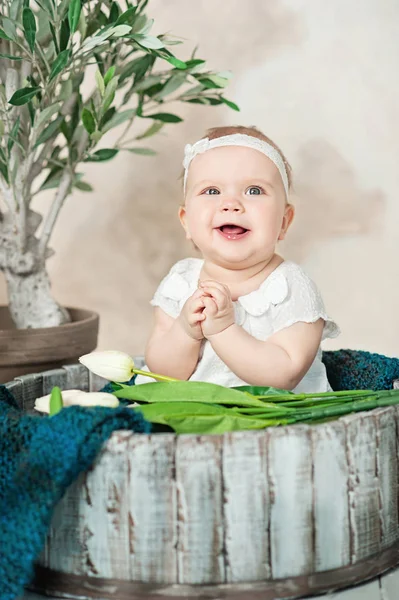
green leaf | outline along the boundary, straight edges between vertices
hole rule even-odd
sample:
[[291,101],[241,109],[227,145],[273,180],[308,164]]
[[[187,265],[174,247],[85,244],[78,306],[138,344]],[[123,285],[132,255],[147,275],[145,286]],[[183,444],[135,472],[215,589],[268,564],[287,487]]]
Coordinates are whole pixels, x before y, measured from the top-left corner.
[[127,150],[132,153],[135,154],[149,156],[153,156],[157,154],[158,153],[149,148],[144,148],[139,147],[135,148],[123,148],[123,150]]
[[39,129],[46,121],[50,120],[50,119],[54,114],[60,110],[61,106],[61,102],[58,102],[46,108],[40,112],[36,120],[35,127]]
[[8,153],[10,153],[14,144],[18,137],[18,133],[20,125],[20,116],[18,116],[14,124],[9,136],[7,148],[8,149]]
[[3,39],[10,41],[12,41],[12,38],[7,35],[1,28],[0,30],[0,38]]
[[160,92],[156,96],[157,99],[161,99],[177,90],[182,85],[186,82],[186,75],[182,73],[177,73],[170,78],[163,86]]
[[95,78],[97,86],[98,90],[99,89],[101,96],[104,96],[105,90],[105,83],[103,78],[99,70],[97,68],[97,71],[95,73]]
[[81,11],[81,12],[78,25],[78,32],[79,30],[81,36],[81,40],[84,40],[86,36],[87,30],[87,24],[85,16],[83,11]]
[[152,403],[157,402],[183,401],[192,402],[199,402],[237,406],[257,407],[261,407],[266,409],[271,406],[275,409],[275,406],[262,401],[251,395],[231,388],[227,388],[219,385],[205,382],[187,381],[174,381],[172,382],[163,382],[151,383],[135,386],[122,385],[122,389],[115,391],[114,394],[119,398],[123,398]]
[[0,53],[0,57],[2,58],[6,58],[11,60],[20,61],[24,59],[21,57],[16,56],[8,54]]
[[221,434],[230,431],[257,429],[263,429],[268,425],[268,421],[264,419],[250,417],[243,415],[236,414],[230,409],[219,406],[197,402],[166,402],[161,404],[156,404],[142,405],[133,409],[142,414],[144,418],[153,423],[163,424],[172,427],[176,433],[182,434],[186,433],[203,434]]
[[144,133],[138,136],[136,136],[136,140],[139,140],[144,139],[153,135],[157,133],[163,128],[164,124],[163,122],[159,121],[155,121],[148,129],[144,131]]
[[115,94],[116,89],[118,85],[118,78],[114,77],[108,84],[106,88],[102,106],[102,110],[104,114],[109,108],[113,101]]
[[93,187],[88,183],[83,181],[78,181],[78,182],[74,184],[74,186],[82,191],[90,192],[93,191]]
[[119,25],[112,28],[112,37],[116,37],[116,38],[125,36],[130,33],[131,29],[131,26],[123,24]]
[[7,35],[10,40],[16,41],[18,37],[17,32],[16,26],[15,22],[8,18],[4,16],[2,18],[2,23],[5,34]]
[[128,23],[132,26],[134,22],[137,7],[133,6],[120,15],[115,24],[116,26],[122,24]]
[[36,3],[52,18],[54,18],[54,7],[51,0],[36,0]]
[[71,34],[73,34],[77,29],[79,21],[81,10],[81,0],[71,0],[68,11],[68,21]]
[[63,401],[61,392],[60,387],[56,386],[51,390],[50,402],[49,404],[50,408],[49,412],[50,416],[54,416],[55,415],[61,411],[63,407]]
[[8,169],[7,164],[6,164],[1,161],[0,162],[0,172],[7,184],[9,184],[9,180]]
[[161,121],[165,123],[178,123],[183,121],[184,120],[176,115],[168,113],[155,113],[155,114],[143,116],[143,118],[152,118],[152,119]]
[[104,83],[106,87],[110,81],[114,76],[115,72],[115,66],[111,66],[107,71],[104,76]]
[[69,41],[70,33],[70,29],[68,20],[67,18],[62,21],[60,31],[60,51],[64,51],[67,47]]
[[246,392],[252,395],[265,397],[266,396],[278,396],[282,395],[287,396],[287,394],[294,395],[293,392],[278,388],[270,387],[254,386],[250,386],[239,386],[232,388],[243,392]]
[[108,23],[113,24],[116,22],[119,16],[120,12],[120,10],[117,2],[113,1],[111,7],[108,20]]
[[85,107],[82,111],[81,119],[86,130],[89,134],[91,134],[95,131],[96,127],[95,120],[91,112],[86,108]]
[[119,77],[119,82],[121,83],[127,78],[134,74],[135,76],[134,81],[134,85],[143,78],[148,70],[152,67],[157,57],[150,55],[146,55],[143,57],[141,57],[127,64],[125,68],[122,71]]
[[184,63],[186,62],[180,60],[173,56],[168,56],[170,57],[165,57],[165,60],[171,64],[175,67],[179,69],[183,70],[187,69],[187,63]]
[[236,111],[240,111],[240,108],[233,102],[226,99],[221,96],[220,97],[221,101],[225,104],[231,108]]
[[60,51],[57,39],[56,31],[55,31],[54,27],[51,22],[49,22],[49,26],[53,41],[56,55],[57,53],[58,55]]
[[36,37],[36,32],[37,30],[35,17],[33,11],[29,8],[23,8],[23,25],[25,38],[27,42],[32,53],[34,52],[35,43]]
[[69,60],[71,53],[71,49],[65,49],[59,54],[53,64],[49,78],[49,81],[52,81],[66,66]]
[[104,133],[128,120],[132,119],[136,114],[136,109],[128,109],[128,110],[116,113],[106,124],[102,129]]
[[59,116],[46,127],[38,138],[34,148],[38,147],[40,144],[44,143],[52,137],[57,132],[57,136],[60,131],[60,126],[63,120],[64,120],[64,116]]
[[41,88],[39,87],[26,87],[20,89],[16,91],[8,102],[15,106],[20,106],[25,104],[30,101],[33,97],[37,95]]
[[159,49],[164,47],[164,45],[161,40],[160,40],[156,37],[137,34],[127,36],[140,44],[142,46],[149,49]]
[[104,148],[99,150],[92,154],[83,161],[86,162],[101,162],[109,160],[113,158],[120,151],[117,149],[108,149]]

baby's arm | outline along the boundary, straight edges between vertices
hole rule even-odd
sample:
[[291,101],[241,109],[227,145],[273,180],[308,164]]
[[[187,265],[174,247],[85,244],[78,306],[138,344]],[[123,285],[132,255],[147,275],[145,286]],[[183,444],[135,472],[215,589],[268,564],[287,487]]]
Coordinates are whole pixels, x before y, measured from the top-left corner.
[[201,292],[197,291],[186,302],[179,316],[175,319],[168,315],[159,307],[154,308],[154,326],[149,340],[146,347],[145,356],[146,364],[152,372],[165,375],[179,379],[186,380],[192,375],[198,362],[201,343],[203,336],[200,323],[204,318],[203,312],[203,303],[201,299]]
[[257,340],[238,325],[234,324],[208,338],[215,352],[221,359],[238,377],[252,385],[269,386],[291,390],[298,384],[309,369],[317,353],[321,340],[325,320],[320,319],[314,323],[298,322],[276,333],[265,341]]

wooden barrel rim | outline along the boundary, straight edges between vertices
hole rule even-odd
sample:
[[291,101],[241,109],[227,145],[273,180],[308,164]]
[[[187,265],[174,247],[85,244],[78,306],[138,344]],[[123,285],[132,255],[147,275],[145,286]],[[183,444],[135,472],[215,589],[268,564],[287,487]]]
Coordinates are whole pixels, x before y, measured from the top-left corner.
[[29,587],[32,591],[47,594],[57,594],[73,598],[100,598],[114,600],[159,600],[163,597],[169,600],[180,600],[184,598],[197,598],[211,600],[225,598],[233,600],[263,600],[286,599],[331,592],[361,583],[377,576],[399,564],[399,543],[395,543],[393,546],[369,558],[352,565],[337,569],[302,576],[270,581],[212,585],[184,585],[180,584],[166,585],[132,582],[114,579],[80,576],[56,571],[37,565],[33,582]]

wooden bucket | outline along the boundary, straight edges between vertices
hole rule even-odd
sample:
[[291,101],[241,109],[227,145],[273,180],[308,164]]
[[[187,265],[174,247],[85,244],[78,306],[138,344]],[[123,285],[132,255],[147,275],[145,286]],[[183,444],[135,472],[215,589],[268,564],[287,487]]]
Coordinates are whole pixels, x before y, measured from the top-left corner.
[[[124,431],[116,432],[104,446],[93,467],[71,486],[56,508],[44,550],[38,561],[32,589],[48,594],[85,598],[151,599],[212,598],[256,599],[295,598],[349,586],[377,575],[399,563],[398,488],[398,408],[389,407],[345,417],[315,426],[295,426],[221,435],[139,435]],[[99,385],[80,364],[22,378],[7,384],[26,410],[31,410],[35,397],[49,392],[53,384],[65,388],[98,389]]]

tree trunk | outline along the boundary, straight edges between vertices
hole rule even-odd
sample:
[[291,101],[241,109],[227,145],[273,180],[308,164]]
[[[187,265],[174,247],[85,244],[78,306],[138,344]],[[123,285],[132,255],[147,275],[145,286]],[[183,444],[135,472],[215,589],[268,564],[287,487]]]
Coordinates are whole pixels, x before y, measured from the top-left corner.
[[18,274],[7,268],[4,271],[8,287],[9,308],[13,321],[18,329],[50,327],[57,326],[70,321],[69,313],[62,307],[58,305],[51,295],[49,278],[44,264],[42,268],[34,272],[22,274]]

